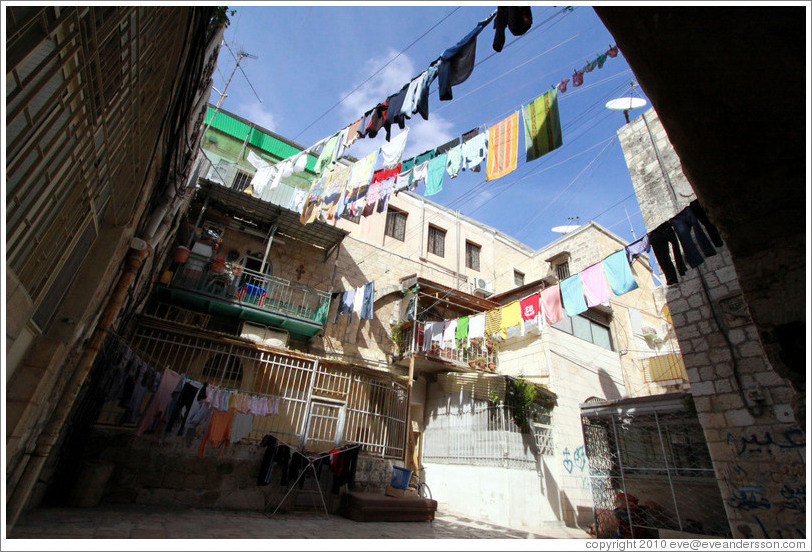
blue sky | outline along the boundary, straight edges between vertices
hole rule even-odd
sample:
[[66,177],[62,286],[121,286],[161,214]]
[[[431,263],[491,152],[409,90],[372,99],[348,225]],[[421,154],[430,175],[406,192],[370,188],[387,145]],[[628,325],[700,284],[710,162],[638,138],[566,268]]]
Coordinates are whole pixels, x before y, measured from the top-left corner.
[[[213,86],[221,92],[236,63],[232,53],[245,51],[258,59],[244,59],[229,86],[222,107],[307,147],[338,131],[418,75],[447,48],[453,45],[496,8],[496,4],[371,5],[357,6],[331,4],[313,5],[303,4],[287,6],[251,4],[230,6],[236,11],[224,36],[230,48],[222,48]],[[583,84],[558,94],[564,146],[534,161],[524,162],[524,137],[520,134],[518,170],[502,178],[484,183],[484,173],[463,172],[455,179],[445,178],[442,191],[430,199],[500,230],[534,248],[540,248],[561,236],[550,229],[570,223],[570,217],[579,217],[581,223],[594,220],[628,241],[640,236],[645,230],[616,132],[625,122],[622,112],[605,109],[607,100],[630,95],[634,78],[621,52],[617,57],[607,59],[603,67],[584,74]],[[532,4],[533,28],[520,38],[506,32],[505,48],[498,54],[492,49],[493,27],[489,24],[477,38],[477,64],[468,80],[453,88],[454,100],[439,101],[436,80],[431,90],[429,121],[416,116],[407,122],[411,130],[403,159],[437,146],[477,126],[489,127],[515,112],[616,43],[589,5],[576,5],[572,11],[563,13],[564,5]],[[359,158],[383,143],[383,131],[374,139],[359,139],[347,153]],[[639,116],[648,105],[630,112],[631,119]],[[637,85],[633,95],[646,98]],[[213,91],[211,101],[216,104],[219,95]],[[344,98],[371,76],[368,82]]]

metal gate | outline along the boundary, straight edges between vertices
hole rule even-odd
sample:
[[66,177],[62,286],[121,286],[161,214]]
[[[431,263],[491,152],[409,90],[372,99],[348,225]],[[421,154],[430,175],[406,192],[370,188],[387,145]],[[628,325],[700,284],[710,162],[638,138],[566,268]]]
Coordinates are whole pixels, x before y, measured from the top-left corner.
[[657,538],[662,530],[676,531],[718,536],[730,536],[729,526],[704,434],[694,411],[685,405],[688,395],[665,395],[655,402],[649,398],[582,405],[582,421],[586,454],[588,458],[597,533],[598,537]]

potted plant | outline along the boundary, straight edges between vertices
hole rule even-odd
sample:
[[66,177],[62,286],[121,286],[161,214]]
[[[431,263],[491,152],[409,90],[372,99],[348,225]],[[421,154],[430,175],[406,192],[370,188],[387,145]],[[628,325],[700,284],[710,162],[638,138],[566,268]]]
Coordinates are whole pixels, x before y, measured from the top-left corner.
[[495,362],[492,361],[488,363],[488,370],[493,373],[497,372],[496,371],[495,366]]
[[484,357],[480,356],[475,359],[476,361],[477,367],[481,370],[485,370],[487,361],[488,360]]

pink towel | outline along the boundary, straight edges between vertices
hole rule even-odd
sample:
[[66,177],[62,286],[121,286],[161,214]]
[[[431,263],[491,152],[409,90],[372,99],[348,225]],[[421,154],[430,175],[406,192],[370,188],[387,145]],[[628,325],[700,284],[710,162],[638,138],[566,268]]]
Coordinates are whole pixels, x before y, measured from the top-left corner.
[[565,314],[563,309],[559,285],[558,283],[541,291],[541,300],[545,321],[549,324],[554,324],[562,319]]
[[602,263],[597,263],[580,272],[582,283],[583,291],[586,298],[587,306],[592,307],[607,301],[611,298]]

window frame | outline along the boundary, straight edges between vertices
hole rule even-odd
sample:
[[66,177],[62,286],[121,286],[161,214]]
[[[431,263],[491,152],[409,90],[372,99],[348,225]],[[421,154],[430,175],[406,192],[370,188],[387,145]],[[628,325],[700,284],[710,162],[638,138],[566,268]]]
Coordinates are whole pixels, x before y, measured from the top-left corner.
[[[611,328],[609,324],[602,323],[582,314],[578,314],[573,317],[566,316],[551,326],[556,329],[577,338],[588,342],[605,350],[615,351]],[[576,318],[588,322],[589,336],[589,340],[580,335],[576,335],[575,325],[572,320]],[[594,329],[595,325],[608,334],[608,349],[600,343],[596,342]]]
[[444,247],[447,231],[435,225],[429,224],[428,233],[427,252],[435,255],[444,259]]
[[[390,206],[387,210],[384,235],[400,241],[405,242],[406,226],[408,217],[408,213],[392,207]],[[400,228],[400,232],[398,232],[398,220],[402,220],[402,224]],[[401,235],[395,235],[399,233]],[[392,221],[390,225],[390,220]]]
[[[567,260],[562,262],[555,265],[556,274],[559,281],[561,281],[571,276],[569,268],[569,264]],[[561,276],[563,271],[566,275]]]
[[254,176],[251,174],[238,168],[237,168],[234,176],[232,180],[232,184],[231,189],[241,192],[245,190],[249,185]]
[[[472,270],[479,272],[481,269],[481,251],[482,247],[476,243],[466,240],[465,243],[466,247],[465,251],[466,259],[466,267]],[[476,252],[475,257],[476,263],[473,262],[474,256],[470,254],[475,251]]]
[[525,273],[521,272],[516,269],[513,270],[514,274],[514,286],[519,287],[523,286],[525,282]]

